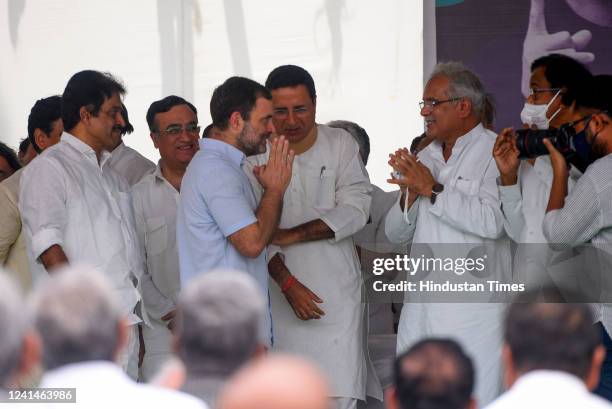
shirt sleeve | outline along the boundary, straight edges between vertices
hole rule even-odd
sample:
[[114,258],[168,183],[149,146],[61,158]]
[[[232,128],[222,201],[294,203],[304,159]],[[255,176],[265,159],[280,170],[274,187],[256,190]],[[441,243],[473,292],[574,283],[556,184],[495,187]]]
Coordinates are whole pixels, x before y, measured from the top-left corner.
[[[470,185],[468,193],[457,186],[444,186],[443,192],[438,195],[435,204],[428,210],[445,223],[461,231],[484,238],[493,239],[499,238],[503,234],[504,222],[496,180],[498,171],[491,156],[488,163],[483,179],[479,181],[462,181]],[[474,192],[470,191],[474,187]]]
[[599,195],[594,194],[597,190],[594,182],[587,172],[578,181],[570,193],[566,198],[563,208],[548,212],[545,216],[543,224],[543,232],[549,243],[561,243],[573,245],[578,245],[589,241],[604,227]]
[[234,169],[230,169],[226,168],[226,173],[217,174],[215,177],[200,177],[198,183],[205,202],[213,218],[221,230],[225,237],[227,237],[249,225],[257,222],[256,216],[247,196],[254,193],[245,190],[245,185],[241,181],[245,176]]
[[503,186],[498,182],[498,186],[504,219],[504,227],[506,232],[511,239],[518,243],[520,239],[525,223],[524,217],[522,211],[522,194],[518,183],[510,186]]
[[387,213],[385,220],[385,233],[390,242],[404,244],[412,241],[416,227],[416,223],[419,205],[421,198],[416,199],[408,210],[405,218],[400,206],[400,200],[402,200],[402,195],[400,194],[396,202]]
[[53,162],[43,156],[41,156],[29,164],[24,171],[21,179],[19,208],[21,213],[23,226],[30,232],[31,241],[30,246],[34,259],[38,259],[43,252],[55,244],[63,246],[63,239],[68,210],[65,180],[62,173]]
[[11,195],[8,188],[2,184],[0,184],[0,265],[3,265],[6,261],[10,249],[16,241],[21,231],[21,219],[18,207],[17,207],[15,202],[11,199]]
[[335,196],[336,206],[325,213],[321,218],[334,232],[335,236],[331,241],[339,241],[354,234],[363,228],[367,222],[370,213],[371,197],[372,188],[366,171],[360,159],[358,146],[352,138],[347,138],[348,143],[340,145],[342,149],[336,182],[336,189]]

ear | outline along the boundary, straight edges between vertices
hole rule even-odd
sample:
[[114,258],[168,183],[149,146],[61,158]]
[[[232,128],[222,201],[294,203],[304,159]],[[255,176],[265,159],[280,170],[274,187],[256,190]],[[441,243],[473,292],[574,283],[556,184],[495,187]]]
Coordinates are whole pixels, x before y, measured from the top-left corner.
[[155,148],[158,149],[159,149],[158,143],[158,139],[159,135],[158,133],[150,132],[150,137],[153,143]]
[[34,129],[34,140],[36,144],[40,149],[42,151],[46,149],[47,147],[48,138],[46,134],[39,128]]
[[605,358],[606,352],[604,347],[600,344],[595,348],[591,361],[591,365],[589,370],[585,379],[585,383],[588,390],[592,391],[598,386],[600,379],[600,375],[601,367]]
[[591,121],[589,121],[589,128],[592,134],[594,135],[600,133],[605,125],[605,121],[603,119],[602,114],[598,113],[596,113],[592,115]]
[[459,100],[457,105],[459,110],[459,117],[463,119],[469,117],[472,113],[472,102],[467,98],[461,98],[463,99]]
[[79,109],[79,112],[80,120],[84,123],[88,125],[89,125],[92,114],[85,108],[87,107],[83,106]]
[[235,133],[237,133],[241,132],[244,126],[244,120],[241,115],[238,111],[234,111],[230,116],[229,120],[228,121],[229,128]]
[[22,349],[16,377],[17,383],[21,380],[30,376],[38,366],[40,364],[42,355],[42,344],[40,338],[36,332],[31,330],[24,335]]

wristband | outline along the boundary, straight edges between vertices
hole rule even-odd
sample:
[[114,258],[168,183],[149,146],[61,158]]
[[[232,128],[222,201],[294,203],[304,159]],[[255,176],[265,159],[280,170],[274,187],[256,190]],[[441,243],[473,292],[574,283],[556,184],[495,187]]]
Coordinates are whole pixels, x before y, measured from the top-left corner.
[[284,282],[281,288],[281,291],[284,293],[290,289],[298,280],[292,275],[290,275]]

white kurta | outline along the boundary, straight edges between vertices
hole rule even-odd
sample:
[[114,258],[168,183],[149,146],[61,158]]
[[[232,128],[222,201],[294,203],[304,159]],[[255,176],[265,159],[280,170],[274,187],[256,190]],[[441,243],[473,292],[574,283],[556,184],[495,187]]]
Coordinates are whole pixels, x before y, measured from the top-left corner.
[[[303,321],[297,318],[275,282],[270,280],[270,293],[274,332],[274,346],[276,350],[301,355],[317,364],[326,374],[331,386],[331,396],[365,399],[368,371],[364,327],[364,305],[361,299],[362,280],[359,263],[352,236],[366,224],[369,215],[371,186],[366,172],[359,157],[358,147],[350,135],[343,130],[319,125],[316,143],[306,152],[295,157],[291,182],[285,193],[280,228],[290,228],[317,219],[322,219],[335,233],[335,238],[301,243],[281,248],[271,246],[269,250],[271,258],[278,250],[284,254],[286,266],[297,279],[319,296],[325,302],[320,306],[326,313],[320,320]],[[252,166],[266,164],[268,153],[249,158],[245,171],[250,178],[257,196],[261,197],[261,187],[252,174]]]
[[138,152],[122,143],[114,149],[108,162],[108,165],[127,180],[130,186],[133,186],[141,180],[146,175],[154,172],[156,165],[150,160],[146,158]]
[[[446,252],[452,252],[451,257],[458,257],[457,251],[466,252],[471,243],[476,246],[486,244],[495,250],[489,258],[489,267],[498,270],[511,267],[508,239],[498,239],[503,233],[503,220],[496,182],[498,171],[492,156],[495,135],[479,125],[458,139],[447,163],[443,158],[441,145],[435,141],[419,153],[420,161],[429,168],[435,179],[444,185],[444,191],[438,196],[434,206],[426,196],[418,198],[408,212],[409,224],[405,220],[398,203],[387,213],[386,232],[390,240],[396,242],[413,241],[413,253],[417,243],[434,244],[432,248],[436,257],[450,256]],[[403,306],[398,333],[397,353],[404,351],[416,342],[426,337],[450,337],[460,342],[474,361],[477,375],[476,394],[479,405],[487,404],[501,392],[501,361],[503,304],[483,303],[468,303],[478,298],[462,299],[466,303],[420,303],[408,293],[405,301],[410,302]],[[435,243],[462,244],[458,246],[435,247]]]

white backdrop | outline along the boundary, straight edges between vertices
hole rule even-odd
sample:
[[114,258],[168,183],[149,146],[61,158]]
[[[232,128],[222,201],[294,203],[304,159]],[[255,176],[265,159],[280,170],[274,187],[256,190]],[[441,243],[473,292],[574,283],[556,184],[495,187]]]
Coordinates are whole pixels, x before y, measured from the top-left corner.
[[370,134],[372,150],[368,167],[372,181],[386,190],[393,188],[385,182],[388,174],[387,154],[400,146],[407,146],[423,129],[417,103],[421,96],[423,76],[423,1],[405,0],[138,0],[0,0],[0,139],[14,148],[27,133],[27,115],[36,99],[54,94],[61,94],[68,79],[74,72],[84,69],[108,70],[122,80],[129,90],[125,99],[135,131],[125,142],[156,162],[158,155],[148,137],[145,114],[151,102],[169,94],[181,95],[195,104],[199,111],[199,122],[204,126],[210,122],[208,104],[213,88],[232,75],[248,76],[263,83],[269,71],[279,65],[290,63],[303,66],[313,75],[318,92],[317,122],[344,118],[359,123]]

